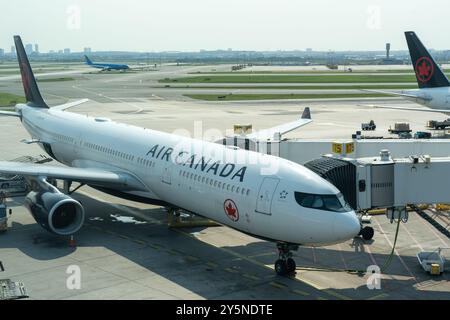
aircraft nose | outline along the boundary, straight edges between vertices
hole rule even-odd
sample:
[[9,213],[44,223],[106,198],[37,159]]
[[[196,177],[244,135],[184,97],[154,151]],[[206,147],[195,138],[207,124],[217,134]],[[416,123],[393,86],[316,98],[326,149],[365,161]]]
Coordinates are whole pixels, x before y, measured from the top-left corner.
[[343,241],[350,239],[358,235],[361,228],[360,223],[354,211],[349,211],[351,212],[341,213],[337,215],[334,224],[334,232],[335,236],[338,240]]

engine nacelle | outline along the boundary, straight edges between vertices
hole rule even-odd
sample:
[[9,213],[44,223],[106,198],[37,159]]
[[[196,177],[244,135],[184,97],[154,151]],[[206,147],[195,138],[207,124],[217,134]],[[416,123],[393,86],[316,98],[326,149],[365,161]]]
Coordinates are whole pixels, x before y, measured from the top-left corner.
[[69,196],[59,192],[45,191],[32,191],[25,197],[25,205],[31,213],[36,221],[38,223],[46,230],[52,233],[65,236],[74,234],[81,228],[84,222],[84,209],[80,203]]

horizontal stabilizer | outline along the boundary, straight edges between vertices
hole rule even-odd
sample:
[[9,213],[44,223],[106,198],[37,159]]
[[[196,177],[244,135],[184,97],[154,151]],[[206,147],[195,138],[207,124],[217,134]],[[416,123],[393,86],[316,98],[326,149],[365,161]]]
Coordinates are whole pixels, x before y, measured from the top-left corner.
[[450,109],[433,109],[423,108],[403,107],[393,106],[373,105],[361,105],[359,106],[376,108],[385,109],[398,110],[409,111],[428,112],[450,114]]
[[21,117],[21,115],[19,113],[10,111],[0,111],[0,116],[8,116]]
[[61,105],[50,108],[53,110],[66,110],[66,109],[80,105],[89,101],[89,99],[81,99],[83,100],[79,100],[72,102],[71,102]]
[[419,92],[417,94],[400,92],[387,91],[381,90],[377,90],[366,89],[362,90],[365,91],[375,93],[379,93],[384,94],[398,96],[413,99],[417,99],[425,101],[429,101],[433,99],[432,98],[428,96],[425,96]]
[[309,107],[306,107],[304,110],[300,119],[287,123],[277,126],[271,128],[265,129],[246,135],[246,137],[252,139],[262,140],[273,139],[274,135],[278,133],[282,135],[303,126],[308,124],[312,121]]

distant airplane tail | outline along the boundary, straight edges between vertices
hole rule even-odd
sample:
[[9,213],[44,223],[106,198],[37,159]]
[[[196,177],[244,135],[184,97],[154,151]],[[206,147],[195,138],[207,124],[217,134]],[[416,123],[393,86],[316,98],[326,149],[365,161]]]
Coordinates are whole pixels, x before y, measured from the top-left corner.
[[14,39],[17,53],[18,63],[19,63],[23,86],[28,106],[29,105],[34,107],[43,108],[49,108],[43,99],[40,92],[38,87],[31,67],[27,56],[20,36],[14,36]]
[[450,82],[433,58],[414,32],[408,30],[405,35],[415,73],[419,88],[424,88],[445,87],[450,86]]
[[87,55],[84,56],[86,63],[86,64],[91,65],[93,64],[91,60],[89,59]]

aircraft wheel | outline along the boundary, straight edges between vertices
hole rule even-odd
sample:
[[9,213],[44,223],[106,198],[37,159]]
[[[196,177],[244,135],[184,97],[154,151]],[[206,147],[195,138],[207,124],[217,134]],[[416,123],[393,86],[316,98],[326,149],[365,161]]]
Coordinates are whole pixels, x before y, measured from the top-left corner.
[[291,273],[295,272],[296,268],[296,263],[294,259],[290,258],[289,257],[286,261],[287,268],[287,272],[290,273]]
[[283,259],[278,259],[275,263],[275,271],[277,274],[278,275],[282,276],[286,275],[288,271],[288,267],[286,261],[282,260]]
[[373,238],[374,234],[374,229],[371,227],[364,227],[361,231],[361,235],[364,240],[371,240]]

